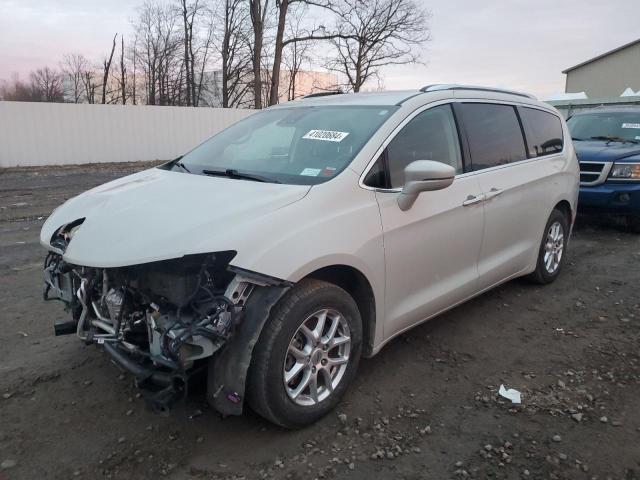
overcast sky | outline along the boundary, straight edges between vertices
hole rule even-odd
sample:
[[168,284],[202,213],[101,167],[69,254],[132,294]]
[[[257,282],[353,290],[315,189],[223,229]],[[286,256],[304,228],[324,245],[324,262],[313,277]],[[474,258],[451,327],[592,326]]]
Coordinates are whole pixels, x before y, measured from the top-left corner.
[[[543,98],[551,93],[564,91],[564,69],[640,37],[640,0],[483,0],[419,0],[432,12],[431,24],[433,40],[423,48],[424,65],[388,68],[384,73],[384,84],[387,89],[415,88],[431,83],[467,83],[508,87],[533,93]],[[56,65],[65,52],[81,52],[90,58],[101,59],[109,47],[114,32],[130,34],[130,21],[142,0],[0,0],[0,78],[7,78],[14,72],[24,76],[32,69],[46,64]]]

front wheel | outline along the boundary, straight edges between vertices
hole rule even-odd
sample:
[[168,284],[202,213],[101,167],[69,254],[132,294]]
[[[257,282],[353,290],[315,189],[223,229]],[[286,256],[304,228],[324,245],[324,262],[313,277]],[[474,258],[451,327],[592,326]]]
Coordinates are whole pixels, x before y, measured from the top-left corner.
[[253,409],[268,420],[287,428],[298,428],[316,421],[334,408],[355,376],[361,354],[362,344],[362,328],[361,319],[356,303],[346,291],[328,282],[307,279],[300,282],[288,292],[274,308],[255,348],[249,375],[249,402]]
[[536,269],[529,277],[533,281],[540,284],[547,284],[553,282],[558,276],[564,263],[566,256],[566,246],[568,239],[569,227],[569,223],[565,214],[559,210],[554,209],[551,214],[546,225],[542,240],[540,244]]

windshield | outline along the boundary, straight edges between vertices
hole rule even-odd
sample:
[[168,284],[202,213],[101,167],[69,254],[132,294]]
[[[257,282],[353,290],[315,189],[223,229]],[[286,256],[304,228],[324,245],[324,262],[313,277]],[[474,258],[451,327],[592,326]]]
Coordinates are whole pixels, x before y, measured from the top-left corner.
[[570,131],[574,140],[600,140],[636,142],[640,142],[640,112],[633,112],[609,112],[582,114],[571,117],[567,122]]
[[268,109],[257,113],[235,124],[211,138],[181,158],[181,162],[175,162],[172,168],[185,170],[197,174],[224,174],[235,179],[269,181],[292,184],[314,185],[329,180],[346,168],[383,122],[385,122],[398,107],[356,106],[310,106],[302,107]]

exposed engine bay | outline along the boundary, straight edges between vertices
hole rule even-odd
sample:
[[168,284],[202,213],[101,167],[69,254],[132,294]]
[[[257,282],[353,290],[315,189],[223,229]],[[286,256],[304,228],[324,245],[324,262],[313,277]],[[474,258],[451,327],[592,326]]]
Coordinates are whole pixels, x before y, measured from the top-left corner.
[[[209,401],[220,408],[218,396],[224,395],[224,401],[242,405],[242,384],[235,381],[236,388],[226,389],[224,379],[211,380],[214,358],[236,334],[244,317],[247,302],[254,289],[277,289],[269,296],[271,303],[260,302],[261,308],[268,307],[258,314],[264,324],[270,307],[287,287],[274,280],[228,267],[235,255],[233,251],[191,255],[176,259],[118,268],[96,268],[72,265],[65,262],[62,254],[82,220],[59,229],[50,243],[58,252],[49,252],[44,262],[44,300],[61,300],[71,315],[71,320],[55,324],[56,335],[76,333],[86,344],[101,344],[118,365],[133,374],[148,403],[156,410],[165,410],[186,394],[189,377],[209,368]],[[237,361],[248,368],[247,352],[227,353],[227,362]],[[240,342],[235,348],[249,348],[248,358],[254,341]],[[240,413],[237,408],[228,409],[222,405],[223,413]],[[259,328],[253,334],[245,332],[247,338],[257,337]]]

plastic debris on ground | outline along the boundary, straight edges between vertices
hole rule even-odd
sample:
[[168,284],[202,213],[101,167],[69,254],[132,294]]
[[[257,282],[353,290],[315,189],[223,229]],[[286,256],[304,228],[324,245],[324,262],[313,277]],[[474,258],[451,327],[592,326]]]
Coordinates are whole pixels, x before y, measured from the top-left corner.
[[499,395],[509,400],[514,404],[521,404],[521,393],[514,389],[505,389],[504,385],[500,385],[499,392],[498,390]]

